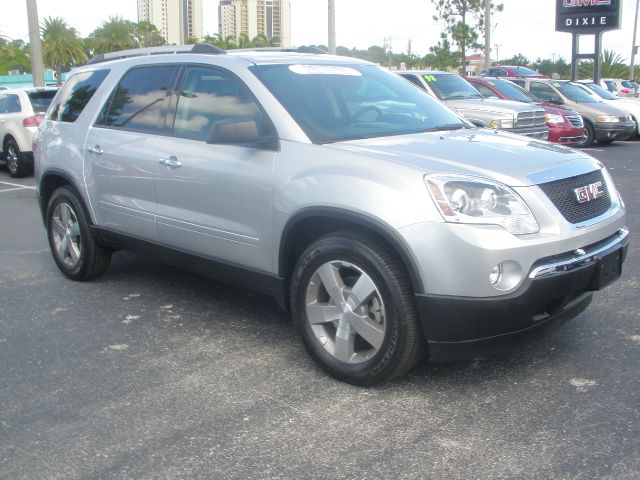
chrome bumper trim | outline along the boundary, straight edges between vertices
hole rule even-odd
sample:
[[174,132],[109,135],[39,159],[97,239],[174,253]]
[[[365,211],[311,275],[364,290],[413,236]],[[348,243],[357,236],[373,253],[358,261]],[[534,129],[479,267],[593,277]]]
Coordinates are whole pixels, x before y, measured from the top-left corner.
[[615,238],[605,244],[598,247],[591,251],[587,251],[583,249],[579,249],[574,252],[576,256],[570,259],[536,267],[529,274],[529,278],[534,279],[546,277],[559,273],[568,271],[594,262],[598,255],[621,244],[628,238],[629,231],[626,227],[617,232]]

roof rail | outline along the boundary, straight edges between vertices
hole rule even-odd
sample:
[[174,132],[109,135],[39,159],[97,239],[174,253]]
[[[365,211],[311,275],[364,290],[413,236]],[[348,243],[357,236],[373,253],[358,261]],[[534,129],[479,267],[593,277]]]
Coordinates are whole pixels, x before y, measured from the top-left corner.
[[297,53],[320,54],[328,54],[328,52],[319,48],[315,47],[307,46],[302,46],[298,47],[262,47],[244,48],[231,50],[233,51],[250,52],[248,51],[261,52],[278,52]]
[[226,51],[210,44],[202,43],[197,44],[178,46],[163,46],[134,49],[108,53],[100,54],[91,58],[86,64],[95,64],[113,60],[141,56],[145,56],[161,54],[180,53],[207,54],[226,54]]

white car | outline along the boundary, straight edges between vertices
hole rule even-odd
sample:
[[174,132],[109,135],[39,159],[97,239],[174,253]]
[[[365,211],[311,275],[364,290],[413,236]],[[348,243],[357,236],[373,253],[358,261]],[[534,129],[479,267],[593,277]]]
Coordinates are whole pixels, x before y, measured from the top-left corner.
[[586,81],[582,81],[577,83],[585,92],[592,95],[604,103],[611,104],[620,109],[628,113],[636,123],[636,134],[640,136],[640,102],[629,98],[621,98],[611,93],[593,82]]
[[11,177],[21,177],[27,175],[33,167],[32,140],[33,136],[56,92],[57,88],[29,88],[25,89],[9,89],[0,91],[0,159],[5,162]]
[[635,89],[634,85],[627,80],[621,79],[602,79],[601,83],[603,87],[607,89],[611,93],[617,96],[622,97],[635,97]]

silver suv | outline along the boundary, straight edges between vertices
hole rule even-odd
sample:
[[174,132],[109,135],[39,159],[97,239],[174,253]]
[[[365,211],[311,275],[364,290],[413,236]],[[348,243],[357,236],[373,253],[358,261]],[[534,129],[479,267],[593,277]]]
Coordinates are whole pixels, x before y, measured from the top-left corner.
[[105,55],[74,71],[52,103],[35,139],[36,172],[39,201],[53,258],[64,275],[73,280],[88,280],[106,272],[112,252],[121,248],[148,253],[164,261],[223,279],[272,295],[293,315],[309,353],[331,375],[357,385],[371,385],[407,372],[426,352],[431,359],[463,358],[498,348],[575,316],[586,308],[595,292],[619,277],[628,246],[624,205],[606,168],[587,154],[509,133],[475,128],[435,99],[378,66],[351,58],[306,53],[241,51],[229,53],[208,46],[176,47],[177,53],[140,56],[141,51]]

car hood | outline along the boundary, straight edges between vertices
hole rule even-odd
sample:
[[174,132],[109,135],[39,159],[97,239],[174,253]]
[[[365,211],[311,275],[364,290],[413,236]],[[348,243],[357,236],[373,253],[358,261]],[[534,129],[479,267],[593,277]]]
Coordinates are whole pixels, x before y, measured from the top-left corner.
[[546,102],[536,102],[536,105],[544,109],[546,113],[553,114],[557,114],[567,116],[575,116],[579,114],[576,111],[565,107],[550,103]]
[[637,118],[640,118],[640,102],[636,100],[619,98],[615,100],[603,100],[604,103],[611,105],[615,107],[633,115]]
[[445,173],[464,174],[494,179],[512,187],[528,186],[586,173],[601,168],[601,164],[586,154],[565,147],[504,132],[485,129],[467,129],[451,132],[433,132],[340,142],[328,145],[331,148],[379,158],[417,168],[427,173]]
[[444,103],[455,109],[462,111],[468,110],[471,111],[489,111],[513,115],[522,112],[528,112],[534,110],[543,110],[536,105],[508,100],[481,98],[470,98],[468,99],[459,99],[445,100]]

